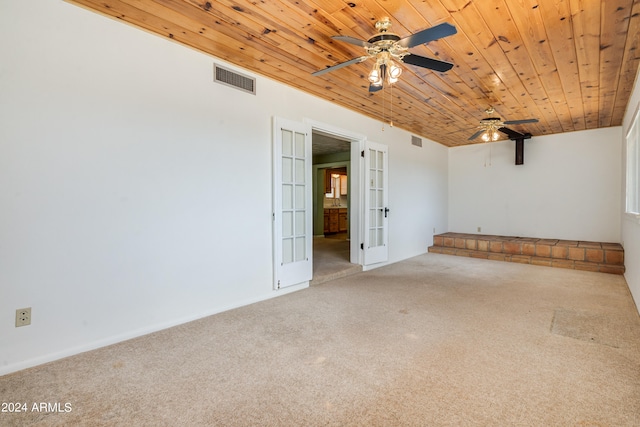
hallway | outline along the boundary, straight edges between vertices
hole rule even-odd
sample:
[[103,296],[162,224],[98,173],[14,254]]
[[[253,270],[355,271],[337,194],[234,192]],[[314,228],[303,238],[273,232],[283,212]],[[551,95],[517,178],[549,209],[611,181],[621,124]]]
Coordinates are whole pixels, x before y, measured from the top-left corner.
[[361,265],[349,263],[349,242],[346,238],[348,233],[339,233],[339,234],[324,236],[315,236],[313,242],[313,277],[310,283],[311,286],[348,276],[362,271]]

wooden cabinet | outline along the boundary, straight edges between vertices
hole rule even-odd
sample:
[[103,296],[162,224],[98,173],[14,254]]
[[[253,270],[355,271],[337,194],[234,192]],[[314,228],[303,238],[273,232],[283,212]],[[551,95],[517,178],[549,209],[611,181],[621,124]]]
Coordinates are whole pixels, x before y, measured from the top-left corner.
[[324,191],[326,194],[331,193],[332,187],[332,178],[331,169],[325,169],[325,189]]
[[333,233],[344,232],[348,231],[348,209],[344,208],[334,208],[330,209],[324,209],[324,233],[327,234]]
[[329,225],[330,220],[329,219],[329,211],[330,210],[326,209],[324,211],[324,227],[323,229],[325,234],[329,233],[330,226]]
[[348,229],[348,220],[347,209],[338,209],[338,214],[339,232],[346,232]]
[[335,233],[339,232],[339,214],[338,209],[329,209],[329,233]]

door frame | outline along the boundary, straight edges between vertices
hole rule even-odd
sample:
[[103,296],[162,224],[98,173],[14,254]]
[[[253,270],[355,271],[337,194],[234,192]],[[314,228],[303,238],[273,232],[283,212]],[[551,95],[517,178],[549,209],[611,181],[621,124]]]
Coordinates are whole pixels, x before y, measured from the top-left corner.
[[350,206],[350,220],[349,224],[350,234],[350,262],[364,266],[364,253],[360,245],[363,241],[363,216],[364,202],[363,187],[364,183],[363,172],[361,165],[361,153],[364,149],[366,140],[366,136],[359,133],[350,131],[325,123],[310,119],[304,119],[303,122],[311,126],[312,131],[318,131],[340,139],[351,141],[350,177],[348,183],[351,203]]

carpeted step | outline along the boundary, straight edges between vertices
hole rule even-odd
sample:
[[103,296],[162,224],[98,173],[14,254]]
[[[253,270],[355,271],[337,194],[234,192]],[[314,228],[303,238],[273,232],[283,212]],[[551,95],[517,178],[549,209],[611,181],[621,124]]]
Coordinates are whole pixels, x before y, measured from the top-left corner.
[[487,259],[572,269],[617,274],[623,274],[625,270],[624,263],[624,249],[619,243],[612,243],[550,239],[470,234],[448,232],[434,236],[434,245],[428,248],[428,252]]

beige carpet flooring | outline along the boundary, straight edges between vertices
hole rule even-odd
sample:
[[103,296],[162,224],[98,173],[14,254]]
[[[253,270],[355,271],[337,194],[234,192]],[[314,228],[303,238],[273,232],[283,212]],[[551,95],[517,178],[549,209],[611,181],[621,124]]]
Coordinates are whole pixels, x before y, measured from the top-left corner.
[[348,276],[362,271],[362,266],[350,263],[350,243],[347,239],[346,233],[342,233],[325,237],[319,236],[314,237],[313,242],[313,278],[310,284],[311,286],[324,283],[331,280]]
[[244,307],[112,346],[0,377],[0,402],[57,402],[70,404],[71,412],[0,414],[1,426],[548,426],[640,426],[640,321],[623,276],[524,265],[427,253],[393,265],[339,279],[278,298]]

